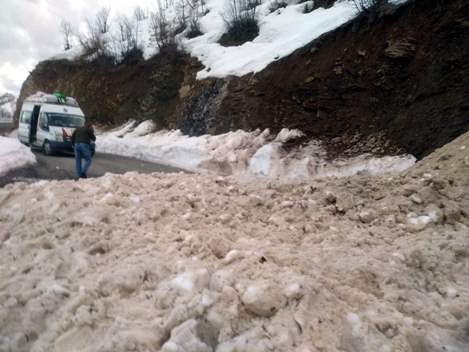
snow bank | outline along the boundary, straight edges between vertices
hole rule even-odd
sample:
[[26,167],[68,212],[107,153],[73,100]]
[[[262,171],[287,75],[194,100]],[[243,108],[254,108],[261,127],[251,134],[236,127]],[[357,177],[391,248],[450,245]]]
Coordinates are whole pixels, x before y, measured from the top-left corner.
[[315,177],[346,177],[358,174],[369,174],[374,175],[389,172],[401,172],[415,163],[415,157],[407,155],[377,158],[367,155],[354,158],[326,161],[326,153],[318,141],[312,141],[307,145],[287,153],[283,150],[283,143],[303,135],[302,131],[283,129],[275,137],[268,130],[248,132],[240,130],[215,136],[205,135],[198,137],[185,136],[179,131],[166,131],[152,132],[156,127],[149,121],[138,124],[133,120],[121,127],[98,136],[97,147],[98,152],[134,157],[144,160],[168,165],[192,171],[212,172],[225,175],[233,174],[250,176],[251,175],[273,178],[301,179]]
[[31,153],[30,149],[23,145],[16,139],[4,137],[0,137],[0,176],[4,175],[10,171],[36,162],[36,159],[33,153]]

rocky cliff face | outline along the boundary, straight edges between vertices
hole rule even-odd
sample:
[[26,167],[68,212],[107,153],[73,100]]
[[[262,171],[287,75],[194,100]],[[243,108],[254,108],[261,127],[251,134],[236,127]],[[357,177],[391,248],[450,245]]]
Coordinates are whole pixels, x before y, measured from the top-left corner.
[[260,73],[222,79],[195,80],[195,75],[201,65],[194,59],[182,54],[164,54],[145,62],[140,61],[118,67],[63,61],[51,61],[40,63],[23,86],[20,99],[37,90],[62,92],[77,97],[86,114],[97,122],[118,123],[130,118],[144,119],[151,118],[162,128],[180,128],[183,132],[194,135],[209,133],[215,134],[237,129],[269,128],[275,132],[284,127],[297,128],[306,133],[306,137],[322,139],[331,154],[353,154],[371,152],[378,154],[408,152],[418,156],[423,156],[469,129],[469,21],[469,4],[463,0],[417,0],[397,9],[389,8],[376,18],[361,17],[322,37],[284,59],[272,64]]
[[199,64],[188,56],[171,50],[146,61],[140,60],[116,66],[107,62],[96,62],[59,60],[41,62],[30,75],[23,85],[20,96],[19,104],[28,96],[38,91],[53,92],[59,91],[67,95],[76,97],[87,117],[100,124],[118,124],[132,118],[139,119],[153,119],[162,128],[174,128],[171,118],[180,102],[179,90],[186,74],[193,75]]

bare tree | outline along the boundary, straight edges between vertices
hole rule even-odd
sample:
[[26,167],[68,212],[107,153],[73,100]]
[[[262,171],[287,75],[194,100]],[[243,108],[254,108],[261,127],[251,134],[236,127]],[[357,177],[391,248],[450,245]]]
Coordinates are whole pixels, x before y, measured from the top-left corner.
[[98,30],[103,34],[107,33],[109,31],[110,19],[110,14],[111,8],[109,7],[102,7],[98,12],[96,15],[96,25]]
[[60,24],[60,31],[62,34],[64,42],[64,50],[70,50],[71,48],[72,28],[70,23],[64,20],[62,20]]
[[388,3],[388,0],[353,0],[353,2],[358,12],[363,12],[368,13],[378,8],[387,3]]
[[225,21],[229,26],[235,23],[246,21],[256,21],[256,9],[259,4],[259,0],[229,0],[228,6],[224,15],[223,13],[223,17]]
[[158,11],[151,13],[150,22],[150,34],[152,39],[160,50],[171,47],[175,45],[175,35],[174,30],[168,20],[166,16],[165,9],[161,6],[161,2],[158,0],[158,4],[159,6]]
[[134,9],[134,16],[136,20],[136,21],[140,22],[148,18],[147,14],[146,13],[140,6],[136,6]]
[[121,16],[117,18],[116,22],[118,30],[118,36],[114,40],[115,45],[117,53],[124,59],[130,56],[138,50],[138,31],[137,22],[132,22],[132,20],[125,16]]
[[102,31],[97,22],[96,23],[89,19],[86,19],[86,32],[79,35],[78,40],[84,51],[84,55],[89,56],[95,54],[97,57],[106,56],[108,55],[107,40],[104,36]]
[[189,7],[193,10],[195,10],[197,16],[206,14],[205,1],[206,0],[184,0]]
[[176,11],[178,19],[178,27],[183,30],[186,28],[187,24],[187,19],[188,15],[186,7],[186,0],[181,0],[183,1],[179,1],[176,5]]

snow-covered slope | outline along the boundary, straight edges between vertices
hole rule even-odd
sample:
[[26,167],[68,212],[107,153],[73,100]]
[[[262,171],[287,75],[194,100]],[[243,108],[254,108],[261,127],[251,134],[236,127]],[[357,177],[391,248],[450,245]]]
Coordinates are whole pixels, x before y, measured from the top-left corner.
[[282,147],[283,143],[302,135],[301,131],[284,129],[277,136],[271,134],[269,130],[248,132],[240,130],[215,136],[205,135],[198,137],[191,137],[183,135],[180,131],[165,131],[151,132],[156,128],[151,121],[146,121],[140,124],[132,121],[111,132],[104,133],[98,136],[97,149],[101,152],[139,158],[145,160],[169,165],[192,171],[212,172],[226,175],[231,174],[249,176],[263,176],[271,178],[298,179],[317,177],[343,177],[359,174],[379,174],[389,172],[400,172],[413,165],[416,159],[410,155],[393,156],[378,158],[368,155],[352,158],[327,161],[326,152],[317,141],[311,141],[305,146],[286,153]]
[[[199,21],[203,35],[191,39],[187,39],[188,28],[175,37],[180,47],[199,59],[205,67],[196,76],[200,79],[211,77],[225,77],[229,75],[241,76],[248,73],[260,71],[272,62],[288,55],[325,33],[334,29],[348,21],[357,15],[357,9],[351,0],[339,0],[329,9],[320,8],[304,14],[305,7],[313,7],[314,1],[301,2],[294,0],[285,1],[286,7],[272,11],[280,1],[276,0],[268,0],[260,1],[256,9],[259,26],[259,34],[253,41],[249,41],[240,46],[224,47],[217,42],[227,30],[224,19],[230,2],[226,0],[206,0],[202,14],[197,10],[192,12],[192,16],[200,16]],[[139,46],[144,51],[144,57],[148,58],[159,52],[156,45],[151,39],[150,31],[151,21],[149,17],[138,22]],[[166,2],[167,6],[162,8],[169,23],[174,27],[178,26],[180,15],[180,2]],[[107,50],[117,56],[113,40],[119,37],[117,24],[111,25],[110,32],[104,36],[108,46]],[[53,58],[58,59],[73,59],[81,54],[80,48],[76,47]],[[155,8],[148,8],[146,12],[159,11]],[[406,1],[394,0],[393,3],[401,3]]]

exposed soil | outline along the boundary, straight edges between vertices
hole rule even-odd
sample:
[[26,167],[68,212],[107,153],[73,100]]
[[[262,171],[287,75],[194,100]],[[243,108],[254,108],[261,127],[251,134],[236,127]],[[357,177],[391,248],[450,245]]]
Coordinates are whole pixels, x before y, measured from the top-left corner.
[[[322,37],[291,55],[274,63],[259,73],[239,78],[233,77],[224,81],[222,87],[218,89],[224,96],[221,104],[207,108],[203,119],[197,113],[193,122],[203,120],[206,126],[205,132],[218,133],[231,129],[272,128],[275,132],[284,127],[301,129],[309,136],[329,142],[329,151],[338,153],[371,151],[375,153],[395,153],[406,151],[419,157],[423,156],[469,129],[469,21],[469,4],[462,0],[439,1],[435,0],[416,0],[396,10],[390,8],[374,20],[362,17]],[[359,145],[365,138],[383,139],[378,148]],[[192,91],[195,96],[206,94],[203,87],[198,94],[197,88]],[[182,118],[191,120],[191,115]]]
[[246,42],[254,40],[259,34],[259,29],[257,21],[258,20],[246,18],[235,23],[231,24],[227,32],[223,34],[219,41],[220,44],[226,47],[231,46],[238,46],[243,44]]
[[127,63],[117,65],[106,63],[76,61],[72,62],[67,60],[41,62],[31,74],[23,85],[18,103],[19,109],[24,98],[38,91],[53,92],[58,91],[77,98],[86,116],[96,122],[108,124],[119,124],[131,118],[140,119],[152,119],[157,122],[160,128],[168,128],[168,121],[174,113],[179,102],[179,90],[185,74],[184,70],[191,67],[192,59],[187,56],[172,49],[147,61],[139,60],[137,56]]

